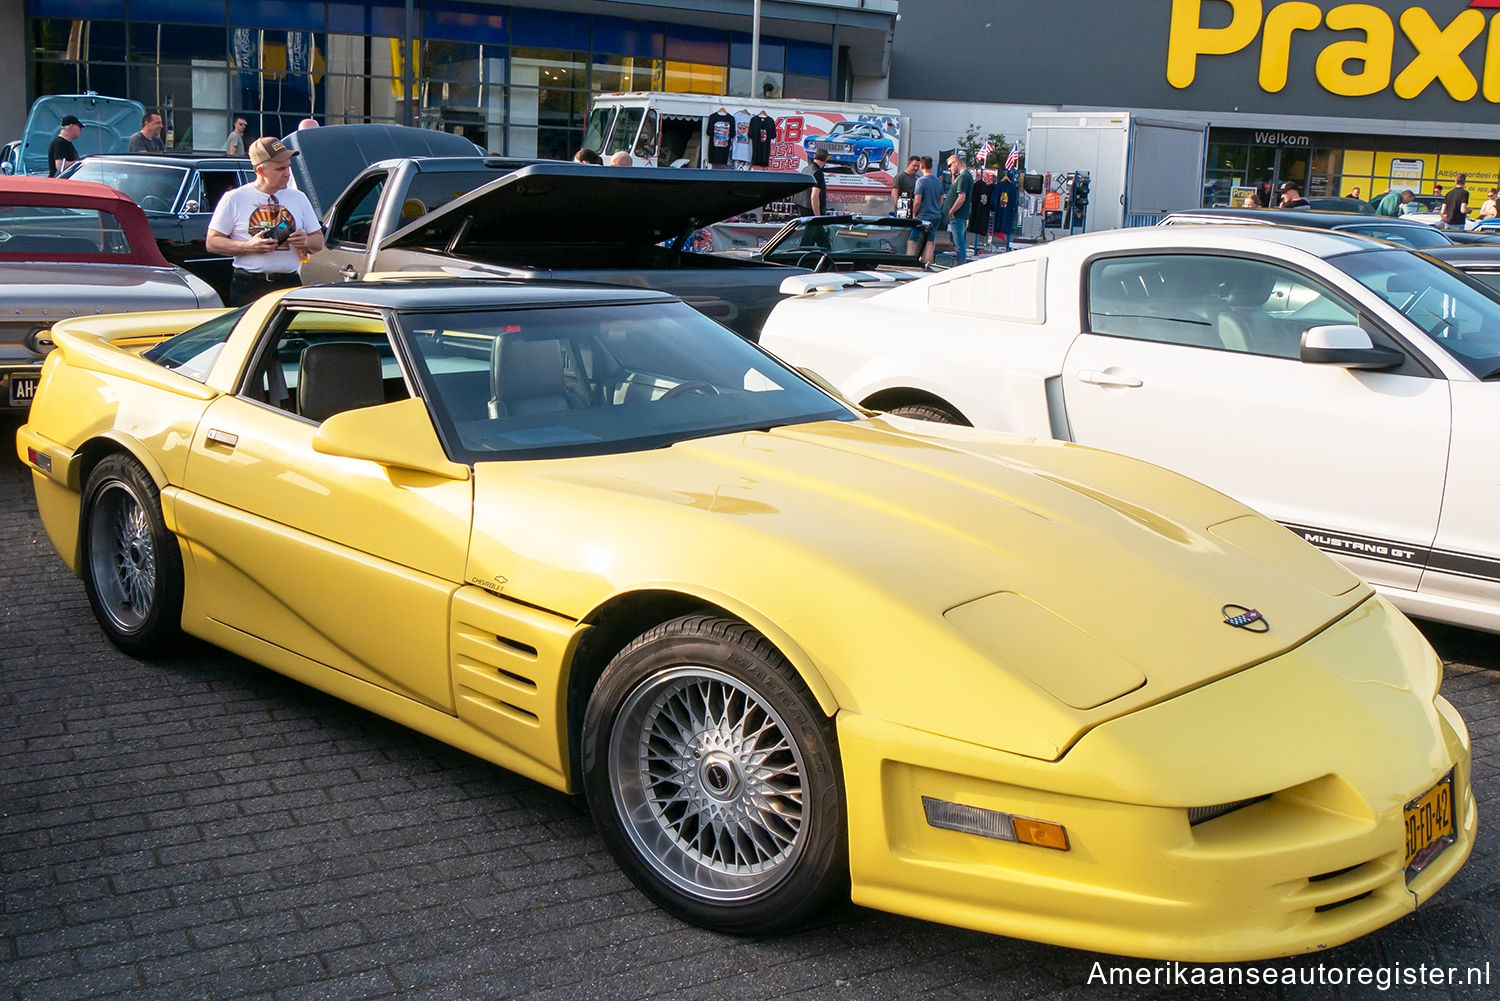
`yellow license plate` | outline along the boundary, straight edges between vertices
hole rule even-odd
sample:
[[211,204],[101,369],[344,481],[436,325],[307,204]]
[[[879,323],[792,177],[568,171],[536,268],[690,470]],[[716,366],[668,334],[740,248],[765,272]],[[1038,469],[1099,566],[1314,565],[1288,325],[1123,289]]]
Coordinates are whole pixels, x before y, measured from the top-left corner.
[[1408,881],[1423,869],[1445,848],[1455,841],[1456,831],[1454,811],[1453,774],[1451,770],[1435,786],[1407,804],[1404,809],[1406,843],[1404,867]]

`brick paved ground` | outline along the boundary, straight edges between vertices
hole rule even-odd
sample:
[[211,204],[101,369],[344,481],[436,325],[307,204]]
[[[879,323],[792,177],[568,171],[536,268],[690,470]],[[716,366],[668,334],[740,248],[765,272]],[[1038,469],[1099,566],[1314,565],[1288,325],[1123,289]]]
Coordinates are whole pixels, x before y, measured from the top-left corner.
[[[1375,989],[1109,989],[1088,983],[1097,955],[972,933],[843,906],[795,936],[745,942],[687,927],[650,906],[615,868],[577,802],[212,648],[197,645],[167,662],[141,664],[114,651],[93,623],[82,587],[52,555],[35,515],[28,481],[11,448],[16,421],[0,422],[0,756],[0,1001],[97,997],[169,999],[546,999],[984,999],[1102,997],[1494,997],[1498,987]],[[1469,866],[1433,905],[1358,943],[1278,967],[1490,963],[1500,984],[1500,753],[1500,658],[1494,636],[1433,627],[1429,632],[1450,665],[1444,691],[1463,711],[1474,738],[1482,836]]]

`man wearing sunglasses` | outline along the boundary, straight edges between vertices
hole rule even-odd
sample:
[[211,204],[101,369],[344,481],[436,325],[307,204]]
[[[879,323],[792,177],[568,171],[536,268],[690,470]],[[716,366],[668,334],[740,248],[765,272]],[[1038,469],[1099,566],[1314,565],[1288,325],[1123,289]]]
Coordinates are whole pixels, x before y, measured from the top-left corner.
[[264,137],[251,144],[249,155],[257,180],[227,192],[219,201],[211,218],[205,246],[210,253],[228,255],[234,259],[230,290],[230,306],[244,305],[271,291],[301,285],[297,267],[325,245],[318,219],[306,195],[289,186],[291,158],[299,154],[272,137]]

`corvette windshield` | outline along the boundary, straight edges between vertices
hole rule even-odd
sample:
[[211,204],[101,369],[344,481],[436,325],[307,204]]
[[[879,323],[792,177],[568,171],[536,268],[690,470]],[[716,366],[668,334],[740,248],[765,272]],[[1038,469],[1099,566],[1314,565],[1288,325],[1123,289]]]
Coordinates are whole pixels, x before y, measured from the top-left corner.
[[661,447],[696,437],[812,421],[856,419],[855,413],[752,345],[680,302],[647,303],[402,315],[400,321],[449,452],[458,461],[599,454]]
[[1349,254],[1332,260],[1336,265],[1399,311],[1465,367],[1481,379],[1500,377],[1500,299],[1480,282],[1421,254],[1395,250]]

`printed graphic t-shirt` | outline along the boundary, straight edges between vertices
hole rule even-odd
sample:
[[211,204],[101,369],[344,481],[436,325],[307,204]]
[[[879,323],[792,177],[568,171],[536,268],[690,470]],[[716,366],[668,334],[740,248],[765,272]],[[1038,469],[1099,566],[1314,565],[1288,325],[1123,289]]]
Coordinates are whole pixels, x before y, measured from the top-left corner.
[[735,118],[726,112],[716,112],[707,119],[709,141],[706,161],[714,165],[723,165],[729,162],[731,144],[734,138]]
[[252,235],[265,235],[277,240],[281,247],[269,253],[240,255],[234,259],[234,267],[253,273],[295,273],[298,268],[296,250],[285,243],[287,237],[298,228],[309,233],[320,232],[319,222],[307,197],[299,191],[288,188],[270,195],[260,192],[252,182],[227,192],[219,201],[209,223],[210,229],[240,241],[249,240]]

